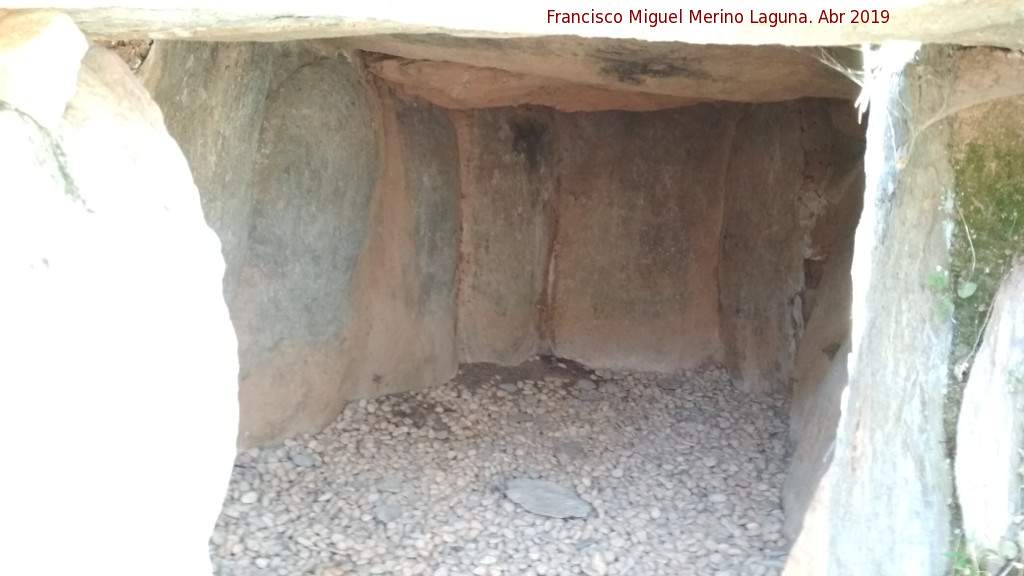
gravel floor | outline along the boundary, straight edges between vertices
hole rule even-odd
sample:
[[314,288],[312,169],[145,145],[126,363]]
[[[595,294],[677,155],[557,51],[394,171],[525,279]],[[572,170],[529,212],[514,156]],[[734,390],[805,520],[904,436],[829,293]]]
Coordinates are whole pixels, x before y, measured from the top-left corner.
[[[784,400],[777,398],[754,398],[735,391],[720,367],[677,375],[593,372],[567,362],[535,359],[529,370],[464,366],[455,381],[431,389],[350,404],[328,430],[275,448],[246,451],[238,456],[230,489],[210,545],[217,575],[497,575],[761,575],[781,573],[788,545],[781,533],[780,491],[786,465]],[[542,478],[575,490],[592,508],[587,518],[555,519],[530,513],[504,496],[507,481],[517,478]]]

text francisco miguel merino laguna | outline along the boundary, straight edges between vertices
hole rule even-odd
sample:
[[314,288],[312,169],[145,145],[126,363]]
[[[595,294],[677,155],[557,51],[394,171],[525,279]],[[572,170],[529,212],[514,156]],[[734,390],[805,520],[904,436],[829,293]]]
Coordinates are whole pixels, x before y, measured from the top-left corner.
[[848,24],[888,24],[890,15],[888,10],[858,10],[836,11],[830,9],[822,10],[814,20],[814,15],[803,12],[765,12],[750,10],[748,21],[743,12],[694,10],[669,12],[660,12],[645,10],[629,10],[627,19],[622,12],[603,12],[594,10],[579,12],[560,12],[552,9],[547,11],[547,24],[645,24],[653,28],[660,24],[740,24],[744,23],[765,24],[775,27],[781,24],[811,23]]

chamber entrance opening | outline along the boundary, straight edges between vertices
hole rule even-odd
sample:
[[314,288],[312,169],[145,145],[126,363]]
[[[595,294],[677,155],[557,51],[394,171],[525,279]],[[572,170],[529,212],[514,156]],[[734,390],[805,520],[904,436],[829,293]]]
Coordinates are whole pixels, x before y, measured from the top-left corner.
[[[855,85],[821,59],[822,51],[558,38],[495,40],[383,36],[270,44],[156,42],[138,70],[190,162],[209,222],[221,238],[226,262],[225,295],[239,339],[242,450],[210,549],[220,574],[778,574],[818,478],[831,431],[811,419],[814,403],[835,391],[822,384],[848,333],[851,257],[863,190],[864,131],[852,102]],[[572,518],[551,518],[523,499],[521,480],[564,495]],[[788,468],[794,445],[810,433],[809,465]]]

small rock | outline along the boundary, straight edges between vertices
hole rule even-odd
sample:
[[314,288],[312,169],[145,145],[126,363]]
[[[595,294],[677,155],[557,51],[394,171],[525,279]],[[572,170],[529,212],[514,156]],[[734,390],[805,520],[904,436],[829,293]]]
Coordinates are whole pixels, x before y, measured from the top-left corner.
[[715,494],[711,494],[708,498],[710,502],[715,503],[722,503],[727,502],[728,498],[725,494],[716,493]]
[[579,400],[586,402],[593,402],[600,401],[602,397],[598,392],[590,390],[586,390],[580,392],[578,396]]
[[259,497],[257,492],[253,491],[249,491],[241,496],[240,501],[244,504],[252,504],[256,502]]
[[311,467],[314,465],[314,461],[311,455],[306,451],[302,449],[292,452],[289,457],[293,464],[299,467]]
[[559,463],[564,466],[583,457],[585,453],[581,445],[575,442],[565,442],[556,446],[554,450],[554,454]]
[[398,519],[402,516],[402,509],[400,506],[393,504],[384,504],[375,508],[374,513],[375,518],[379,521],[386,524],[394,521]]
[[578,497],[575,491],[570,488],[549,481],[523,478],[509,481],[505,493],[508,498],[530,512],[540,515],[556,518],[586,517],[590,511],[590,505]]
[[593,381],[583,378],[576,381],[576,389],[582,392],[589,391],[596,391],[597,385]]
[[514,383],[498,383],[498,388],[510,394],[516,394],[519,390],[518,386]]
[[388,493],[393,493],[395,494],[403,492],[405,487],[403,482],[397,478],[391,477],[383,479],[376,484],[377,490]]

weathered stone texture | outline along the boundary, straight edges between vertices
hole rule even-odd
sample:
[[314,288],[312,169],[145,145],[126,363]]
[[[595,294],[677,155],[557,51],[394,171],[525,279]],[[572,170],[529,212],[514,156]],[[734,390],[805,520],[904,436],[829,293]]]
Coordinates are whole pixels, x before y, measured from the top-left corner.
[[[856,97],[857,85],[817,59],[819,52],[776,46],[752,47],[641,41],[630,39],[563,37],[506,38],[499,42],[484,38],[460,38],[437,35],[397,35],[344,38],[317,41],[324,46],[355,48],[373,53],[369,70],[415,94],[442,106],[459,109],[528,104],[547,105],[563,111],[600,110],[604,109],[655,110],[708,101],[743,102],[776,102],[806,97],[851,99]],[[838,60],[855,67],[859,56],[845,48],[833,51]]]
[[957,429],[956,486],[962,513],[964,531],[970,543],[981,549],[998,550],[1002,537],[1017,537],[1011,531],[1013,519],[1020,511],[1021,461],[1020,449],[1024,444],[1024,259],[1018,259],[1014,267],[1005,279],[992,306],[991,317],[974,360],[965,390]]
[[[807,416],[803,422],[799,441],[791,458],[788,474],[783,489],[783,506],[786,513],[785,529],[787,537],[797,541],[797,536],[825,528],[827,533],[828,505],[826,499],[816,494],[828,494],[825,476],[834,455],[836,430],[840,415],[841,397],[848,383],[847,363],[850,347],[848,338],[834,354],[827,371],[814,385],[813,396],[807,410]],[[815,534],[807,536],[814,541],[827,543],[827,534]],[[813,556],[819,553],[811,548],[801,552]],[[813,517],[815,513],[824,517]]]
[[319,60],[292,71],[267,97],[253,177],[251,228],[235,294],[230,304],[240,343],[242,420],[241,437],[244,443],[260,442],[299,430],[316,431],[332,419],[342,405],[337,392],[341,384],[341,343],[349,314],[353,276],[370,221],[370,200],[377,182],[379,162],[377,114],[367,90],[354,69],[338,61]]
[[839,347],[850,335],[851,277],[850,272],[853,256],[854,233],[858,222],[863,195],[863,168],[858,161],[856,167],[833,180],[835,203],[820,220],[830,230],[819,232],[815,245],[820,248],[821,235],[833,235],[834,241],[821,251],[828,256],[823,260],[805,260],[805,278],[804,307],[809,313],[794,359],[792,378],[790,420],[790,437],[794,443],[805,436],[804,427],[807,420],[814,418],[814,406],[819,403],[819,390]]
[[[499,109],[453,114],[461,128],[463,215],[459,300],[460,360],[514,363],[535,352],[549,352],[596,366],[672,370],[696,366],[705,360],[728,360],[751,391],[787,390],[802,325],[805,256],[821,259],[832,249],[837,233],[822,222],[837,219],[837,209],[856,210],[856,203],[839,205],[859,161],[848,150],[862,147],[858,132],[842,133],[833,116],[853,116],[853,109],[837,113],[833,102],[801,101],[789,104],[696,106],[650,113],[608,112],[577,114],[521,109]],[[825,140],[836,137],[854,140],[854,145],[826,146],[808,137],[813,133]]]
[[941,121],[921,130],[942,108],[948,85],[948,48],[924,47],[901,75],[900,45],[881,49],[879,59],[866,64],[878,68],[880,81],[871,88],[872,113],[868,124],[864,213],[856,235],[853,269],[851,348],[848,395],[838,427],[834,459],[829,473],[831,480],[828,556],[829,573],[857,575],[932,575],[945,573],[950,540],[950,470],[945,453],[943,417],[951,327],[948,315],[941,313],[941,296],[928,287],[926,279],[937,267],[948,268],[950,218],[942,192],[953,189],[953,175],[948,156],[948,126]]
[[267,44],[236,44],[168,41],[155,42],[138,75],[160,106],[171,134],[182,147],[199,189],[206,219],[220,237],[227,268],[224,281],[224,295],[231,302],[247,249],[251,220],[253,177],[259,134],[273,63],[274,50]]
[[724,190],[723,177],[728,165],[738,110],[734,107],[699,106],[645,114],[624,112],[560,115],[558,125],[558,192],[555,207],[557,226],[552,269],[551,319],[555,353],[595,366],[671,370],[695,366],[706,360],[720,358],[717,266]]
[[444,113],[428,105],[391,97],[387,87],[375,88],[344,58],[330,58],[300,42],[277,46],[157,42],[140,74],[165,110],[170,129],[180,141],[196,175],[208,220],[223,238],[228,270],[224,287],[238,333],[241,361],[242,445],[264,444],[326,425],[348,400],[416,388],[447,380],[455,371],[455,295],[460,199],[458,150],[453,126]]
[[824,5],[813,0],[797,0],[772,8],[805,12],[811,17],[809,22],[773,26],[747,21],[742,24],[709,26],[700,21],[653,27],[641,25],[554,25],[535,10],[468,11],[460,4],[425,5],[406,2],[354,5],[346,4],[214,3],[204,8],[178,0],[165,0],[151,4],[133,3],[136,7],[111,7],[107,2],[74,0],[18,0],[19,6],[65,8],[85,32],[110,39],[146,33],[155,38],[190,38],[213,40],[288,40],[381,34],[451,34],[457,38],[472,33],[484,37],[562,35],[635,37],[646,40],[684,41],[699,44],[779,45],[800,46],[848,46],[909,39],[921,42],[1022,47],[1019,28],[1024,22],[1024,8],[1014,0],[933,0],[887,6],[889,22],[874,24],[855,23],[847,12],[842,23],[822,24],[818,19]]
[[[125,65],[113,53],[93,48],[83,58],[76,89],[54,131],[45,129],[26,113],[0,105],[0,170],[6,182],[0,188],[0,269],[5,270],[0,292],[0,344],[4,357],[0,380],[0,441],[5,455],[25,472],[7,475],[0,499],[5,525],[18,528],[5,535],[4,571],[26,574],[40,572],[40,559],[45,557],[46,571],[63,573],[98,569],[112,575],[138,574],[140,565],[156,575],[211,573],[208,540],[232,470],[238,419],[236,342],[220,287],[224,266],[216,236],[204,222],[198,195],[182,153],[163,126],[160,111]],[[52,529],[54,519],[76,536],[61,544],[62,553],[53,555],[53,540],[39,537]],[[65,65],[45,57],[35,62],[36,74],[67,74]]]
[[541,349],[542,311],[545,301],[551,233],[550,208],[555,188],[551,110],[522,108],[481,110],[466,114],[456,114],[462,165],[462,189],[466,192],[463,204],[458,320],[460,360],[467,362],[489,361],[504,364],[517,364]]
[[441,383],[452,377],[457,369],[456,338],[456,275],[460,202],[458,151],[454,127],[442,111],[421,102],[403,100],[384,90],[380,92],[385,152],[381,175],[373,200],[366,244],[360,257],[352,292],[352,313],[346,327],[342,357],[343,373],[336,392],[337,402],[420,388]]
[[723,343],[726,363],[732,375],[749,391],[779,390],[787,383],[802,322],[798,297],[803,289],[803,236],[798,223],[796,198],[801,184],[804,162],[800,141],[800,115],[795,103],[755,107],[738,124],[728,171],[725,175],[725,199],[719,279]]

